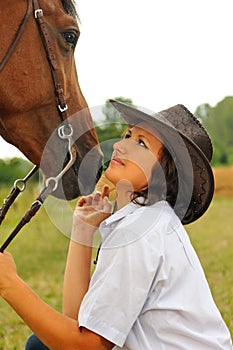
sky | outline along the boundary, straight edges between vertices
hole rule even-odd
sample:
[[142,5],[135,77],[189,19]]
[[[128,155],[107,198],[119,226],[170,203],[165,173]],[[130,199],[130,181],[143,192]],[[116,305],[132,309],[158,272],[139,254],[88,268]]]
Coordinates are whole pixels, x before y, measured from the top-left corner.
[[[232,43],[233,23],[232,19],[233,7],[233,0],[117,0],[76,0],[78,11],[81,21],[80,27],[81,35],[75,52],[76,62],[80,85],[90,108],[104,104],[107,99],[121,96],[131,98],[134,104],[156,112],[179,103],[184,104],[192,113],[201,103],[208,103],[214,106],[226,96],[233,95],[233,47]],[[22,155],[13,147],[0,140],[0,158]]]

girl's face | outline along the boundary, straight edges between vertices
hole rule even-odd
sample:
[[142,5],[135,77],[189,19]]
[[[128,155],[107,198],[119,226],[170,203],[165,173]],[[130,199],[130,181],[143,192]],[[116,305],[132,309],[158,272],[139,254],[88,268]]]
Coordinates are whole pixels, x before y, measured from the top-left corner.
[[115,186],[121,182],[119,181],[125,181],[129,182],[134,191],[138,191],[147,187],[152,173],[152,170],[158,159],[159,152],[162,146],[162,142],[153,134],[148,131],[148,125],[141,123],[128,129],[125,134],[123,139],[114,144],[114,149],[112,155],[111,161],[107,170],[106,171],[106,176]]

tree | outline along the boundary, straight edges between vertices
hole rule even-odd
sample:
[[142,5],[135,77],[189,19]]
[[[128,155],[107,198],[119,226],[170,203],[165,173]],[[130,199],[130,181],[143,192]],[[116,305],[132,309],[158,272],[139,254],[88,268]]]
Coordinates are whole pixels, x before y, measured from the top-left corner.
[[[115,109],[109,101],[110,100],[106,100],[105,105],[102,110],[102,111],[105,116],[105,121],[111,123],[119,123],[119,119],[121,123],[122,122],[123,122],[121,117],[119,116],[119,112]],[[132,100],[128,98],[120,97],[116,97],[115,100],[131,105],[133,105]]]
[[[32,166],[32,164],[28,161],[21,158],[20,158],[15,157],[8,160],[6,160],[0,159],[0,184],[13,184],[16,179],[23,179],[27,173],[31,170]],[[38,174],[36,177],[35,174],[31,180],[32,181],[38,181]]]
[[200,119],[204,124],[207,119],[209,115],[212,108],[208,103],[204,103],[204,104],[198,106],[195,112],[195,116]]
[[214,149],[214,152],[212,164],[215,165],[227,165],[233,163],[233,97],[229,96],[220,101],[215,107],[211,107],[207,104],[202,105],[197,108],[196,112],[198,117],[202,119],[204,125],[208,131],[211,137]]

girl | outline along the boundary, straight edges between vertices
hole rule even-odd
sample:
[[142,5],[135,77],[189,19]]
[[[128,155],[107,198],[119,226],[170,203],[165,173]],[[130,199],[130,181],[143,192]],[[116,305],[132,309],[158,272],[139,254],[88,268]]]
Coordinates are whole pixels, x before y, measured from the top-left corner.
[[[110,164],[105,175],[115,186],[117,194],[115,213],[111,215],[111,205],[108,199],[109,191],[107,186],[103,187],[102,193],[97,192],[79,200],[74,213],[72,233],[65,272],[62,315],[43,303],[17,275],[15,265],[9,253],[4,252],[0,257],[0,294],[19,314],[37,336],[33,335],[28,341],[26,349],[81,349],[174,350],[233,350],[229,332],[214,302],[198,258],[190,242],[182,223],[187,224],[199,218],[207,209],[212,199],[214,187],[212,170],[209,163],[212,155],[212,146],[207,133],[196,119],[184,106],[178,105],[153,116],[116,101],[111,101],[124,117],[129,126],[122,140],[115,144]],[[96,270],[90,279],[91,255],[94,234],[98,227],[101,233],[102,243],[98,255]]]

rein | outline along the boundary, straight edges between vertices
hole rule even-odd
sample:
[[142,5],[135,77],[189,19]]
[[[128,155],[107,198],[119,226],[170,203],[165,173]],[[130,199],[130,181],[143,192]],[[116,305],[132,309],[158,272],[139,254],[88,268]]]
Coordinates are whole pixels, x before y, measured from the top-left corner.
[[[8,50],[3,60],[0,65],[0,72],[2,71],[8,61],[21,37],[32,11],[32,7],[34,10],[34,15],[39,28],[40,34],[47,57],[51,72],[55,90],[55,94],[57,102],[58,111],[62,121],[62,125],[58,129],[58,135],[60,139],[68,141],[68,147],[69,161],[63,169],[57,176],[46,179],[44,188],[12,232],[8,237],[0,248],[0,252],[2,253],[22,228],[26,225],[42,206],[46,198],[56,190],[59,182],[63,176],[73,165],[76,159],[76,151],[74,146],[72,146],[73,142],[73,130],[72,125],[67,122],[68,114],[68,108],[59,77],[59,68],[51,39],[44,18],[43,10],[41,8],[38,0],[28,0],[27,11],[20,25],[15,37]],[[40,169],[35,165],[30,172],[22,179],[16,180],[13,188],[0,209],[0,226],[7,212],[20,193],[26,189],[26,182]]]
[[9,209],[16,199],[20,193],[24,191],[26,188],[26,184],[27,182],[38,169],[37,166],[34,166],[32,170],[26,175],[24,179],[18,179],[14,182],[14,186],[13,188],[6,199],[4,199],[4,202],[1,208],[0,209],[0,226],[4,219]]

